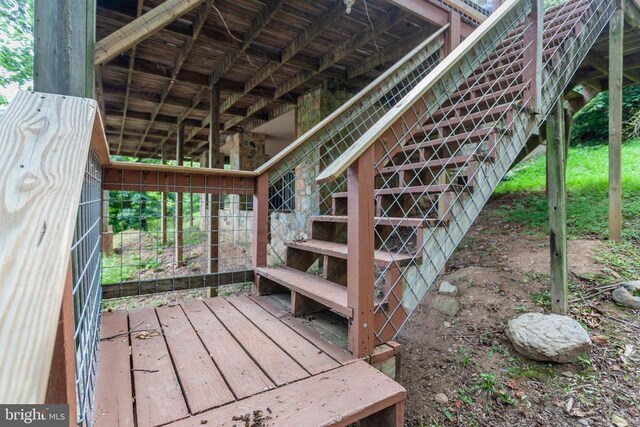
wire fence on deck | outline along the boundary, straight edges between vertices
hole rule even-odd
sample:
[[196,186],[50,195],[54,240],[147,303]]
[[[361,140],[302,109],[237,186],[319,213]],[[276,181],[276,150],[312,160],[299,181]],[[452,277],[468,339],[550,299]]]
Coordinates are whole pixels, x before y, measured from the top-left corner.
[[108,208],[108,232],[103,234],[102,279],[104,299],[164,292],[239,285],[253,281],[251,251],[253,231],[253,180],[240,180],[236,189],[228,184],[235,181],[193,179],[184,181],[179,177],[168,178],[161,172],[130,172],[125,179],[118,175],[110,175],[104,186],[112,191],[105,191],[104,203]]
[[73,295],[74,332],[76,375],[77,412],[79,425],[88,426],[92,425],[91,418],[94,406],[95,380],[96,375],[101,314],[100,259],[100,219],[102,168],[94,152],[91,150],[87,162],[71,252]]

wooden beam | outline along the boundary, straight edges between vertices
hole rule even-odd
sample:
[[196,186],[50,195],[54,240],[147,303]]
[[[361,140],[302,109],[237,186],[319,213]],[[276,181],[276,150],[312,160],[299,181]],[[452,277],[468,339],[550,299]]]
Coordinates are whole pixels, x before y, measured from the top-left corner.
[[[386,0],[386,2],[395,6],[431,24],[441,27],[449,23],[449,9],[438,3],[427,0]],[[461,24],[461,33],[464,37],[468,37],[475,27],[465,22]]]
[[[121,151],[123,135],[126,122],[126,118],[131,87],[131,83],[137,50],[137,46],[134,45],[130,53],[126,84],[125,96],[121,126],[118,142],[118,147],[116,153],[119,155]],[[142,15],[144,0],[138,0],[137,6],[136,19]],[[102,70],[100,67],[97,72],[99,76],[102,74]],[[102,110],[104,114],[104,108]]]
[[[218,271],[219,245],[219,222],[220,196],[214,195],[207,196],[208,202],[206,211],[210,217],[204,219],[207,223],[209,231],[207,235],[208,242],[207,246],[208,250],[208,273],[214,273]],[[209,126],[208,145],[208,159],[207,163],[209,168],[222,168],[223,166],[220,156],[220,133],[218,124],[220,111],[220,93],[219,88],[215,87],[211,90],[209,103],[213,126]]]
[[160,97],[160,102],[156,103],[151,115],[151,119],[148,124],[142,136],[133,157],[137,157],[140,149],[146,138],[158,114],[175,83],[177,77],[180,72],[182,67],[197,39],[207,17],[213,0],[207,0],[205,3],[201,4],[197,14],[193,23],[193,33],[191,37],[186,40],[184,44],[180,49],[178,55],[171,68],[171,76],[162,89]]
[[95,44],[94,53],[94,63],[96,67],[101,66],[118,55],[151,36],[171,22],[200,5],[205,0],[166,0],[166,1],[148,12],[102,39]]
[[[162,245],[166,245],[168,240],[167,237],[168,236],[167,231],[167,192],[162,192],[161,195],[161,241]],[[168,156],[167,155],[167,151],[165,146],[162,151],[162,157],[161,159],[162,165],[166,165]]]
[[94,98],[94,70],[92,57],[95,34],[95,2],[88,0],[76,0],[67,2],[69,7],[61,7],[58,2],[47,0],[36,0],[34,4],[34,90],[42,92],[90,98]]
[[551,308],[553,313],[565,315],[568,309],[567,296],[568,279],[567,260],[566,202],[565,169],[565,147],[567,143],[565,136],[563,101],[561,97],[556,103],[552,112],[547,119],[546,132],[547,136],[547,168],[549,213],[551,290]]
[[96,101],[90,99],[41,93],[20,92],[0,119],[0,193],[6,196],[0,207],[0,246],[3,250],[0,259],[0,276],[2,280],[2,297],[0,303],[0,402],[7,404],[16,403],[43,403],[45,396],[68,271],[69,260],[87,159],[98,109]]
[[622,131],[622,102],[623,66],[624,0],[620,0],[621,4],[618,9],[614,12],[609,24],[609,236],[610,240],[617,242],[621,241],[621,210],[622,202],[621,179],[621,153]]
[[[594,53],[589,53],[585,59],[585,63],[590,65],[597,70],[601,72],[603,76],[609,75],[609,64],[604,60],[598,57],[594,56]],[[640,83],[640,71],[630,69],[628,70],[624,68],[624,61],[622,59],[623,65],[621,68],[623,76],[624,77],[635,83]],[[623,59],[622,54],[621,57]]]
[[623,7],[626,22],[632,27],[637,30],[640,30],[640,0],[625,0]]
[[[253,226],[252,259],[253,268],[262,267],[267,265],[267,261],[268,225],[269,208],[268,204],[269,190],[269,174],[268,171],[255,178],[255,190],[253,198]],[[254,291],[257,291],[258,275],[254,273]]]

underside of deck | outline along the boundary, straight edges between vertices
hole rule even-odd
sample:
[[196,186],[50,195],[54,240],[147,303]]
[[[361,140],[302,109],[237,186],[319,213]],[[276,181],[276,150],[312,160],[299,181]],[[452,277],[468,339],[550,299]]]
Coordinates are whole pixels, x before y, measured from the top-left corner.
[[355,358],[344,348],[339,346],[339,339],[328,331],[310,327],[309,320],[295,318],[287,314],[287,308],[272,297],[257,297],[246,295],[233,295],[158,307],[146,307],[133,310],[104,313],[102,325],[94,421],[96,426],[135,426],[184,425],[229,425],[290,426],[343,425],[364,419],[383,416],[394,426],[402,418],[401,409],[405,393],[401,386],[364,361]]

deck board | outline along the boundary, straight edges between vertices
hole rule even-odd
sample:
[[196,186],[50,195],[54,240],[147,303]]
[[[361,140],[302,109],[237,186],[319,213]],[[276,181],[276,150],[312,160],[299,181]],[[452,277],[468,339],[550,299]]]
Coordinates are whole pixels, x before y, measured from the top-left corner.
[[198,338],[197,334],[180,306],[167,306],[156,310],[185,396],[190,413],[195,413],[231,402],[235,400],[234,396],[203,345]]
[[[96,394],[96,405],[94,415],[94,427],[127,426],[134,425],[133,406],[133,393],[132,389],[129,352],[128,321],[127,312],[121,311],[103,314],[101,334],[102,338],[111,337],[115,338],[100,341],[99,350],[101,356],[97,371]],[[113,337],[119,334],[124,334],[117,337]]]
[[129,316],[131,326],[141,324],[140,328],[155,329],[159,334],[142,340],[135,332],[131,337],[131,346],[136,396],[136,413],[138,427],[155,426],[189,416],[186,403],[182,393],[170,355],[160,329],[160,325],[153,307],[147,307],[130,311]]
[[213,298],[205,301],[212,310],[229,331],[240,344],[252,357],[275,384],[281,385],[310,376],[306,371],[268,337],[258,329],[224,298]]
[[301,336],[288,327],[283,327],[282,323],[253,301],[243,295],[236,295],[226,299],[255,325],[274,341],[277,345],[283,349],[294,359],[300,363],[305,370],[314,375],[333,368],[340,366],[336,361],[305,339],[301,339]]
[[244,398],[275,387],[274,383],[268,378],[202,301],[194,301],[183,304],[184,310],[208,351],[238,399]]

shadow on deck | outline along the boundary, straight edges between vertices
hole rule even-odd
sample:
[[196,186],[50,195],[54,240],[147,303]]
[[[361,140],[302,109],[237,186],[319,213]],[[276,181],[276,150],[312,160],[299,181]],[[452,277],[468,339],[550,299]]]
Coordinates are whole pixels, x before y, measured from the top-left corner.
[[322,337],[322,333],[305,325],[303,320],[286,315],[287,309],[272,298],[236,295],[186,302],[171,306],[142,308],[131,311],[104,313],[96,397],[95,426],[202,426],[293,426],[346,425],[362,420],[360,425],[402,425],[405,390],[397,383],[364,361],[355,358],[346,350]]

